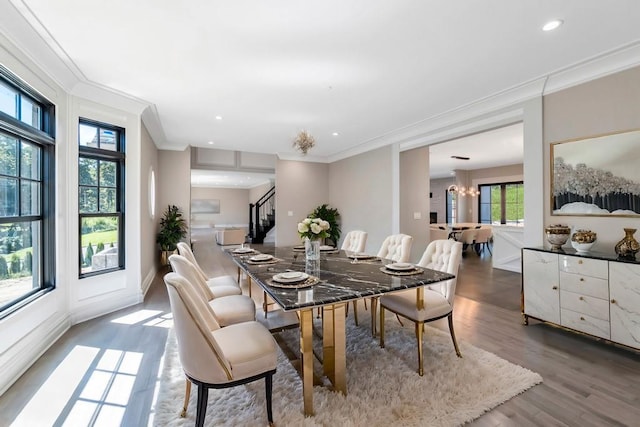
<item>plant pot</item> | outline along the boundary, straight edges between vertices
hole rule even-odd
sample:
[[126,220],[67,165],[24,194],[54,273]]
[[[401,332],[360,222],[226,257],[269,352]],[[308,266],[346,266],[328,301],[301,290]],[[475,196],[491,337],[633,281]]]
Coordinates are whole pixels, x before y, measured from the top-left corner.
[[177,253],[177,250],[162,250],[160,256],[160,262],[161,266],[168,266],[169,264],[169,259],[168,261],[169,256],[175,253]]

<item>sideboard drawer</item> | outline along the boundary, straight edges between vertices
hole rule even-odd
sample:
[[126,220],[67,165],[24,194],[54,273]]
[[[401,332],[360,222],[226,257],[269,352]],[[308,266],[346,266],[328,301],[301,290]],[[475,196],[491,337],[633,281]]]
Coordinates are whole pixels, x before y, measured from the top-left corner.
[[609,301],[605,299],[601,299],[581,294],[561,290],[560,295],[560,305],[562,309],[566,309],[580,313],[587,314],[593,317],[607,321],[609,321]]
[[610,322],[584,314],[565,309],[561,309],[561,325],[582,332],[606,339],[610,339]]
[[561,271],[559,278],[561,290],[583,294],[603,299],[608,299],[609,293],[609,289],[608,280],[581,274],[574,274]]
[[596,277],[608,280],[608,262],[604,260],[592,259],[566,255],[560,256],[559,265],[560,270],[569,273],[581,274],[587,276]]

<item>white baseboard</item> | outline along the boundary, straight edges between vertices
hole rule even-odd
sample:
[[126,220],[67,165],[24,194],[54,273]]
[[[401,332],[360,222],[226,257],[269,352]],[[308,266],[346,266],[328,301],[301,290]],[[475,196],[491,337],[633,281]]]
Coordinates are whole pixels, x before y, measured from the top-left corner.
[[156,275],[158,271],[156,267],[155,266],[150,269],[150,270],[146,276],[141,284],[141,291],[144,299]]

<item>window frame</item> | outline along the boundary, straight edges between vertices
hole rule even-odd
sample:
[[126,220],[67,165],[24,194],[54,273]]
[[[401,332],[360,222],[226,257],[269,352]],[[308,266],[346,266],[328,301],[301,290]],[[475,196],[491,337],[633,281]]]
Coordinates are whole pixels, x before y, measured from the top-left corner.
[[[99,212],[100,199],[99,167],[96,187],[98,191],[97,198],[97,212],[80,212],[80,190],[83,186],[80,182],[80,168],[78,167],[78,234],[79,242],[78,274],[80,279],[95,276],[125,269],[125,158],[125,129],[118,126],[81,117],[78,122],[78,132],[81,125],[96,127],[98,136],[101,130],[109,130],[117,133],[115,151],[81,145],[78,133],[78,165],[82,158],[100,161],[112,162],[116,164],[116,208],[114,212]],[[118,266],[94,271],[82,272],[83,257],[82,250],[82,229],[83,219],[90,218],[100,218],[102,217],[116,217],[118,222]]]
[[[45,294],[55,289],[56,270],[55,211],[55,105],[33,89],[0,64],[0,79],[3,83],[16,91],[18,96],[16,118],[0,110],[0,131],[8,136],[17,140],[18,145],[16,178],[18,182],[18,214],[14,216],[6,216],[0,217],[0,224],[40,222],[40,229],[37,238],[39,248],[36,255],[32,248],[32,257],[40,264],[38,284],[34,283],[31,290],[12,300],[0,306],[0,319],[5,318]],[[33,182],[33,180],[22,177],[20,157],[23,142],[35,146],[40,153],[39,178],[40,189],[39,194],[39,215],[21,215],[22,208],[20,186],[23,179]],[[22,112],[21,103],[23,97],[27,97],[30,102],[37,104],[41,112],[36,128],[22,121],[21,116]]]
[[[502,182],[482,184],[478,185],[478,189],[479,193],[478,198],[478,223],[494,224],[491,222],[483,222],[482,213],[482,188],[487,187],[500,186],[500,208],[501,206],[500,223],[502,225],[507,225],[506,210],[506,187],[509,185],[524,185],[524,181],[510,181],[508,182]],[[515,226],[519,226],[524,225],[524,218],[522,223],[516,223]]]

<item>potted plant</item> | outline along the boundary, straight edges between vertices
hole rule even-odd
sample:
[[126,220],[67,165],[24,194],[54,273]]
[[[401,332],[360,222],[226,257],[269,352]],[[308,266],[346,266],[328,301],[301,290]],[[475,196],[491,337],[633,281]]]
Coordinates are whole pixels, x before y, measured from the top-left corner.
[[338,221],[340,217],[339,211],[335,208],[331,208],[328,204],[323,204],[323,205],[316,207],[313,212],[308,216],[311,218],[319,218],[329,223],[329,228],[327,231],[328,236],[325,237],[330,240],[333,246],[337,246],[341,233],[340,225]]
[[159,245],[161,250],[161,265],[168,265],[168,257],[176,251],[178,242],[186,236],[187,232],[187,226],[180,210],[176,205],[168,205],[160,222],[160,229],[156,237],[156,241]]

